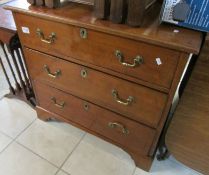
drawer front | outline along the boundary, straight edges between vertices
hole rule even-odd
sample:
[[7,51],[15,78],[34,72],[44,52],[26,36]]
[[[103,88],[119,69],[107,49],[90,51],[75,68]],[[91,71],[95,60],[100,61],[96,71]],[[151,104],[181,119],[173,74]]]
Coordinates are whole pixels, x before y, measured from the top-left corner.
[[[20,14],[16,14],[16,18],[18,31],[22,44],[34,49],[61,57],[66,57],[66,59],[72,59],[72,58],[101,67],[126,75],[161,86],[166,88],[170,88],[177,65],[178,61],[179,53],[175,51],[147,44],[124,38],[106,34],[101,32],[97,32],[92,30],[87,30],[87,34],[86,38],[81,38],[82,32],[85,37],[85,30],[81,29],[81,28],[58,23]],[[50,36],[52,39],[54,33],[56,35],[51,44],[43,41],[43,38],[50,40]],[[22,27],[28,27],[31,32],[24,33]],[[37,29],[39,29],[38,34],[37,33]]]
[[[89,129],[114,141],[123,146],[128,148],[133,151],[137,152],[143,155],[147,155],[151,145],[154,138],[155,130],[149,128],[127,119],[120,116],[114,113],[80,99],[48,86],[38,82],[35,82],[35,88],[38,100],[39,105],[43,108],[60,115],[67,119],[68,119],[88,128]],[[56,99],[57,104],[56,105],[52,99],[52,97]]]
[[88,128],[92,125],[92,123],[95,119],[94,111],[92,109],[90,112],[88,102],[85,101],[75,97],[69,94],[67,94],[63,92],[51,87],[37,81],[35,81],[34,84],[36,95],[37,101],[39,106],[49,111],[57,114],[60,115],[66,119],[72,121],[85,127]]
[[38,52],[27,49],[25,49],[26,61],[27,62],[30,74],[33,80],[39,80],[47,82],[58,88],[85,99],[116,112],[153,127],[157,126],[160,119],[166,103],[167,99],[167,95],[151,89],[123,80],[89,68],[69,62]]

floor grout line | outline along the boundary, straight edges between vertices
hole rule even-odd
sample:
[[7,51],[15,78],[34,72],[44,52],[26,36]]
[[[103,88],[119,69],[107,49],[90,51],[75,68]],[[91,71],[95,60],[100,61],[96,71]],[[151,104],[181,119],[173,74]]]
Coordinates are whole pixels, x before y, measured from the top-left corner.
[[24,129],[16,136],[14,138],[10,136],[6,133],[4,131],[0,130],[0,133],[10,138],[10,139],[15,140],[26,130],[37,120],[37,118],[35,119]]
[[25,132],[37,119],[38,118],[35,119],[23,130],[13,139],[16,140],[17,140],[18,137],[24,133],[22,132]]
[[11,138],[9,139],[14,140],[14,138],[13,138],[4,132],[0,130],[0,133],[5,136]]
[[22,144],[17,141],[13,141],[15,142],[26,149],[32,153],[36,155],[40,158],[46,161],[53,166],[57,168],[58,168],[60,167],[56,165],[51,162],[45,158],[40,155],[29,148]]
[[[18,144],[26,149],[32,153],[36,155],[42,159],[46,161],[50,164],[58,169],[56,173],[54,174],[56,175],[60,170],[66,173],[68,174],[66,175],[71,175],[65,171],[61,169],[62,167],[70,156],[74,151],[83,139],[85,137],[86,133],[84,134],[80,140],[76,145],[73,150],[72,150],[64,161],[61,165],[62,166],[58,166],[54,164],[45,158],[35,152],[29,148],[17,141],[17,139],[22,133],[20,134],[14,139],[12,143],[14,142]],[[37,119],[33,121],[26,129],[30,127]]]
[[13,143],[16,141],[14,140],[12,140],[1,152],[0,150],[0,155]]
[[[77,148],[79,146],[81,142],[87,134],[86,131],[85,133],[80,140],[76,145],[72,151],[71,151],[62,164],[59,168],[57,172],[54,174],[57,175],[60,170],[62,170],[63,172],[62,168],[69,158]],[[65,172],[66,171],[64,171],[64,172]],[[68,172],[68,174],[69,174],[69,173]]]
[[1,131],[1,133],[5,135],[6,136],[7,136],[13,140],[0,152],[1,155],[12,143],[16,142],[17,137],[19,137],[22,133],[23,132],[33,124],[33,123],[36,119],[30,123],[25,129],[14,138],[11,137]]
[[61,171],[62,171],[68,175],[70,175],[69,173],[61,169],[65,163],[72,154],[74,151],[78,146],[83,139],[87,133],[85,132],[84,134],[79,141],[75,146],[73,149],[68,155],[64,161],[61,165],[62,166],[58,166],[49,161],[45,158],[35,152],[29,148],[17,141],[17,140],[33,123],[39,118],[36,118],[26,127],[16,136],[14,138],[8,135],[2,131],[0,131],[0,133],[1,133],[6,136],[10,138],[11,140],[11,141],[0,153],[0,154],[6,150],[11,144],[16,143],[24,148],[30,152],[36,155],[40,158],[44,160],[50,164],[58,169],[56,173],[55,174],[55,175]]
[[71,175],[69,173],[61,169],[62,170],[58,170],[55,175],[59,175],[57,174],[61,171],[68,175]]

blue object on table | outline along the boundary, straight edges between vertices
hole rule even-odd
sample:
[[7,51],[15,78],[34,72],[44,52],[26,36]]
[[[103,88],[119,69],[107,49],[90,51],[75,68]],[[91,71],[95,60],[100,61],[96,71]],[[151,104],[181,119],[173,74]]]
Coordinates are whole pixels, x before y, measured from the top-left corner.
[[164,22],[172,23],[177,25],[202,31],[209,32],[209,0],[164,0],[164,1],[161,13],[161,21]]

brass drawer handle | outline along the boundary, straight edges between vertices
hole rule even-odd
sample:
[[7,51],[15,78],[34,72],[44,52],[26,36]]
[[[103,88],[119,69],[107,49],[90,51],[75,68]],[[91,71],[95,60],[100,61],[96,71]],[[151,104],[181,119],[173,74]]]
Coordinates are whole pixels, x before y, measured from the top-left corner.
[[57,101],[55,97],[52,97],[51,99],[55,106],[57,106],[59,108],[64,108],[65,106],[65,102],[57,103]]
[[55,43],[54,42],[56,38],[56,34],[53,32],[50,34],[48,38],[45,38],[45,37],[42,31],[40,31],[42,30],[38,28],[36,32],[39,37],[40,37],[42,42],[49,44]]
[[57,70],[54,74],[50,72],[50,68],[46,65],[44,65],[44,69],[48,75],[50,77],[55,79],[56,78],[61,75],[61,70]]
[[124,57],[121,51],[117,50],[115,52],[116,57],[118,58],[120,63],[124,66],[131,67],[136,67],[142,64],[143,64],[144,60],[143,62],[143,57],[138,55],[138,57],[137,55],[134,59],[134,63],[132,64],[124,62]]
[[117,122],[109,122],[108,125],[108,127],[113,129],[116,128],[121,128],[122,132],[124,135],[128,135],[129,134],[129,130],[123,125]]
[[112,91],[112,95],[116,101],[120,104],[127,106],[131,104],[134,100],[135,99],[131,96],[130,96],[125,100],[127,101],[120,99],[120,98],[118,94],[117,90],[113,89]]

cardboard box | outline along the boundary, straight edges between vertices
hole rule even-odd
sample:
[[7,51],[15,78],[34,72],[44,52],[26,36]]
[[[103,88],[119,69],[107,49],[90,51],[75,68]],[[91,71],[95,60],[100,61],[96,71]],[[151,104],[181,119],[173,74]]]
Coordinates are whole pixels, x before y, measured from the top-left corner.
[[[164,0],[164,1],[161,13],[161,20],[162,22],[166,22],[193,29],[202,31],[209,32],[209,0]],[[181,17],[186,19],[175,19],[175,16],[183,16]],[[190,9],[187,9],[187,5],[188,7]],[[186,10],[183,9],[185,8]]]

